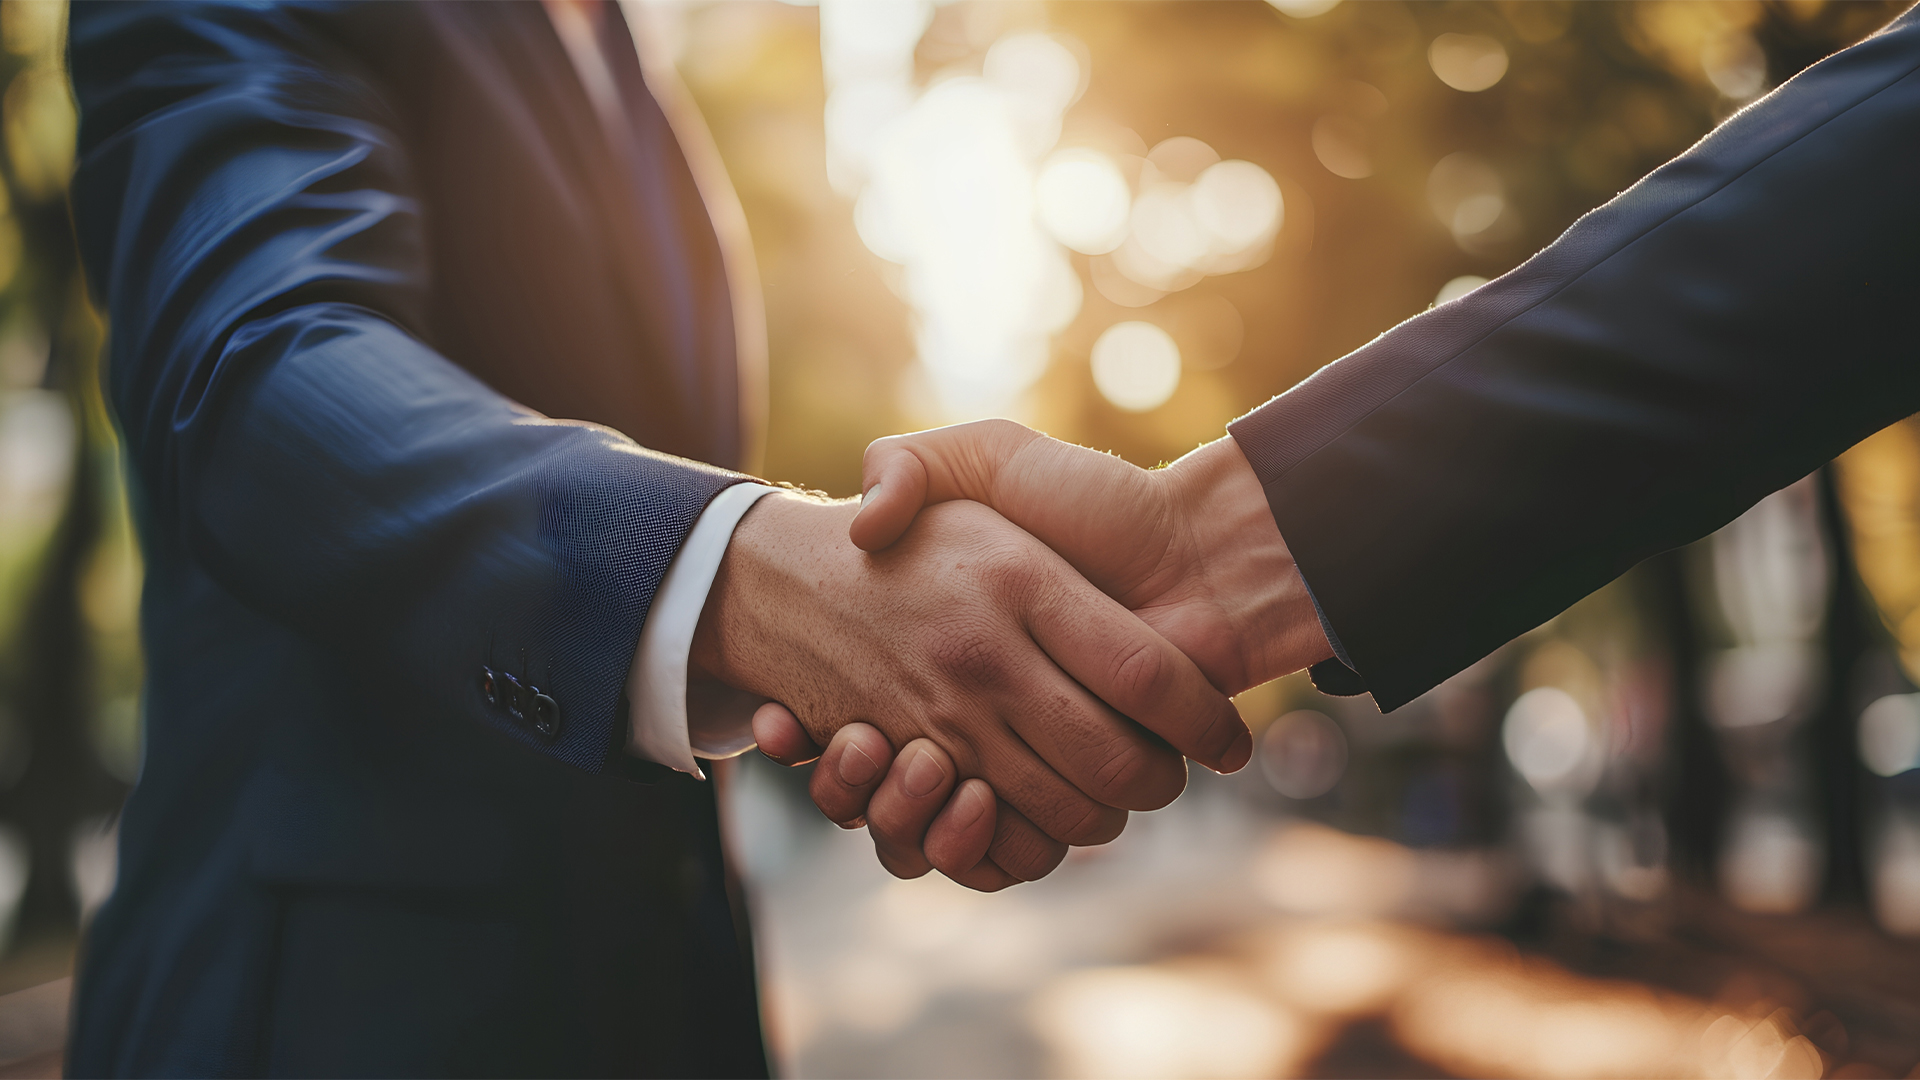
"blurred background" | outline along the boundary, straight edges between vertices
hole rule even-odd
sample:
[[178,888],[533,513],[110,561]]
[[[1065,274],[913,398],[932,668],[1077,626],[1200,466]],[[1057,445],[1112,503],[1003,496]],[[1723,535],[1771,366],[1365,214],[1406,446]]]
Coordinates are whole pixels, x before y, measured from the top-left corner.
[[[1659,557],[1393,715],[1283,679],[1239,699],[1261,739],[1255,765],[1230,778],[1195,771],[1187,796],[1037,883],[982,897],[937,878],[897,882],[804,799],[805,776],[749,754],[725,776],[728,831],[753,893],[775,1069],[792,1076],[1100,1076],[1903,1077],[1920,1072],[1920,424],[1891,427],[1696,545]],[[738,2],[629,4],[645,55],[698,103],[741,198],[760,265],[772,354],[765,476],[855,495],[864,444],[891,432],[999,414],[1152,466],[1221,434],[1225,422],[1403,319],[1498,276],[1753,98],[1890,20],[1902,3],[1491,2],[821,2]],[[4,0],[0,14],[0,939],[0,995],[69,972],[79,927],[113,884],[113,814],[138,773],[141,663],[134,625],[140,578],[114,433],[95,381],[104,328],[78,277],[64,195],[75,142],[59,0]]]

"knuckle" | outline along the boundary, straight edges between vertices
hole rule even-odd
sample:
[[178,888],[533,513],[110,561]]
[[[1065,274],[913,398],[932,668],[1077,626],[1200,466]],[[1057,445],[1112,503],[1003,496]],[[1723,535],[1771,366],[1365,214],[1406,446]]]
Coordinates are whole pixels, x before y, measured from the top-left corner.
[[977,725],[969,724],[954,716],[943,714],[930,727],[926,738],[939,750],[945,754],[955,784],[968,777],[980,775],[983,768],[982,758],[975,746]]
[[876,798],[866,811],[867,829],[877,847],[892,850],[912,846],[912,821],[901,812],[901,808],[882,798]]
[[1110,676],[1114,694],[1126,703],[1125,708],[1137,711],[1154,708],[1166,702],[1178,688],[1180,672],[1175,662],[1164,649],[1158,648],[1151,642],[1142,642],[1116,656]]
[[1128,811],[1099,804],[1082,798],[1061,817],[1061,832],[1054,834],[1055,838],[1074,846],[1095,846],[1107,843],[1118,836],[1124,828]]
[[1155,810],[1170,804],[1183,791],[1186,781],[1184,759],[1177,753],[1125,739],[1116,739],[1104,763],[1095,775],[1102,802],[1132,810]]
[[955,632],[936,634],[927,648],[927,654],[936,671],[951,682],[970,687],[989,688],[1005,684],[1012,675],[1012,657],[1005,644],[969,626]]
[[896,877],[917,877],[927,872],[932,867],[921,851],[917,838],[910,835],[891,835],[883,829],[877,829],[870,820],[867,831],[874,846],[876,857]]
[[1232,746],[1242,731],[1247,730],[1247,725],[1235,708],[1229,703],[1215,710],[1204,737],[1206,750],[1213,754],[1223,753]]
[[831,769],[816,767],[809,782],[809,794],[818,809],[831,820],[844,821],[860,814],[861,810],[857,800],[838,782]]
[[931,867],[922,860],[918,861],[898,858],[876,847],[877,859],[891,875],[897,878],[910,880],[919,878],[928,873]]
[[973,433],[981,444],[1004,448],[1013,445],[1028,429],[1014,421],[1003,418],[990,418],[976,422]]
[[867,464],[897,463],[903,457],[912,456],[917,437],[914,433],[904,433],[884,436],[871,441],[864,452],[863,461]]
[[989,856],[994,864],[1016,879],[1030,881],[1043,877],[1056,867],[1065,857],[1067,846],[1047,836],[1031,826],[1004,828],[996,837],[989,850]]
[[1021,545],[1005,541],[994,541],[983,554],[978,571],[981,585],[992,595],[1005,598],[1025,598],[1038,591],[1045,579],[1044,571],[1032,554]]
[[998,892],[1020,882],[1003,871],[996,872],[993,868],[958,876],[948,875],[956,883],[974,891],[990,894]]
[[1200,760],[1210,760],[1230,748],[1241,730],[1245,729],[1245,723],[1231,704],[1227,703],[1218,707],[1206,709],[1205,719],[1193,725],[1196,730],[1187,737],[1189,745],[1183,748],[1193,757]]

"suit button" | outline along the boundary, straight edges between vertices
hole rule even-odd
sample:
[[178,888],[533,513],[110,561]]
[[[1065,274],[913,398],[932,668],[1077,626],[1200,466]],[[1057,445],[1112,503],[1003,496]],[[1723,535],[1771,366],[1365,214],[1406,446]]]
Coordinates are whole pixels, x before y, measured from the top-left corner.
[[560,712],[556,701],[551,697],[543,693],[539,693],[536,688],[528,688],[533,691],[530,711],[535,730],[544,737],[551,739],[557,734],[560,724]]
[[497,676],[501,686],[500,696],[509,713],[517,719],[524,719],[527,695],[525,686],[512,674],[502,672]]
[[482,666],[479,684],[479,688],[487,705],[497,707],[500,703],[500,687],[495,674],[490,668]]

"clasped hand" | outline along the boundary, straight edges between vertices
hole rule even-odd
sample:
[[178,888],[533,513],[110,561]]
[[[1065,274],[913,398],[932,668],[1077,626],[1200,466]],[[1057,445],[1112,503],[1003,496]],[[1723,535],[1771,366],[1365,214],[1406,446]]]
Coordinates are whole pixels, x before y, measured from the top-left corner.
[[693,663],[707,675],[774,699],[753,717],[761,751],[787,765],[818,758],[810,793],[826,816],[849,827],[867,824],[883,866],[905,878],[936,869],[970,887],[989,891],[1051,872],[1071,845],[1102,844],[1120,834],[1128,811],[1163,807],[1184,789],[1184,756],[1223,773],[1246,765],[1253,740],[1226,696],[1332,655],[1309,598],[1250,467],[1230,438],[1206,445],[1164,469],[1145,471],[1109,455],[1059,442],[1006,420],[982,422],[878,440],[867,449],[860,507],[780,496],[764,499],[737,530],[695,637]]

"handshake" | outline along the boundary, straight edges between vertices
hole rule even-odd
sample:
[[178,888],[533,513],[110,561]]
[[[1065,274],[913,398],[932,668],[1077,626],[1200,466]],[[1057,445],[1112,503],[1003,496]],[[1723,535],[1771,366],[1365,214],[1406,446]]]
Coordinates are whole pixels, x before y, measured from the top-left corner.
[[822,812],[845,827],[868,826],[882,864],[902,878],[937,869],[962,885],[989,891],[1047,875],[1073,845],[1105,844],[1121,834],[1129,811],[1164,807],[1184,790],[1186,757],[1223,773],[1247,764],[1254,741],[1227,696],[1334,655],[1316,610],[1271,514],[1261,483],[1231,436],[1206,445],[1164,468],[1146,471],[1106,454],[1056,441],[1012,422],[993,420],[878,440],[866,452],[861,503],[829,502],[784,494],[762,499],[736,529],[694,635],[691,662],[696,675],[771,698],[753,717],[753,733],[765,754],[788,766],[819,758],[810,790]]

